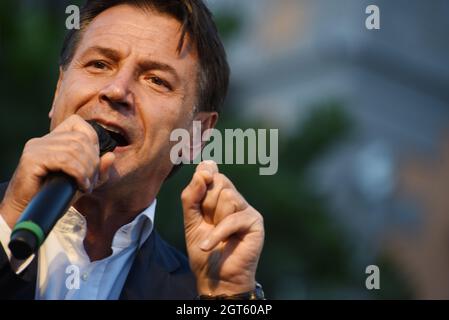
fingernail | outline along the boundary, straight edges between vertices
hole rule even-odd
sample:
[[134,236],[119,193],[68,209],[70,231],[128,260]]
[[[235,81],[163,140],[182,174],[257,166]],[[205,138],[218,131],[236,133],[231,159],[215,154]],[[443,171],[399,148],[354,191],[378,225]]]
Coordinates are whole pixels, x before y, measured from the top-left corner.
[[84,182],[85,188],[85,189],[88,193],[91,187],[91,183],[89,179],[87,178],[85,178],[85,184]]
[[200,248],[203,250],[207,250],[209,249],[209,245],[210,243],[209,239],[204,240],[200,245]]
[[208,170],[213,174],[215,172],[214,168],[218,166],[216,162],[212,160],[206,160],[204,161],[207,165]]
[[208,165],[217,165],[215,161],[213,160],[204,160],[203,162]]

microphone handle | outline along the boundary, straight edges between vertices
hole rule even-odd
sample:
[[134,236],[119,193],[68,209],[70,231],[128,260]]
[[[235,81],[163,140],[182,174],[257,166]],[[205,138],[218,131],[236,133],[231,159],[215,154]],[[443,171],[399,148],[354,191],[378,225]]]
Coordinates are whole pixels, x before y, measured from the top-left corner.
[[[56,223],[67,210],[77,190],[77,186],[73,178],[63,173],[52,173],[47,176],[45,183],[42,188],[30,202],[13,229],[10,240],[9,247],[14,257],[18,259],[26,259],[40,247]],[[39,220],[37,224],[37,217]]]

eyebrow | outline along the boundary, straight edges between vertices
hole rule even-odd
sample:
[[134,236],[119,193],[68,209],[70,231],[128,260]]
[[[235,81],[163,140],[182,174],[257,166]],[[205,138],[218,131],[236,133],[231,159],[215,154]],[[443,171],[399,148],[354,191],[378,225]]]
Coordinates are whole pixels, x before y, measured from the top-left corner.
[[99,53],[104,56],[112,60],[116,61],[120,60],[121,56],[119,52],[116,50],[109,48],[98,46],[93,46],[89,48],[81,55],[83,56],[87,55],[91,53]]
[[[166,63],[161,62],[152,60],[146,60],[138,63],[140,71],[153,70],[159,70],[167,72],[173,75],[177,81],[180,79],[178,74],[175,68],[170,65]],[[121,54],[117,50],[110,48],[99,46],[92,46],[85,51],[81,56],[84,56],[93,52],[94,53],[96,52],[114,61],[119,61],[121,58]]]

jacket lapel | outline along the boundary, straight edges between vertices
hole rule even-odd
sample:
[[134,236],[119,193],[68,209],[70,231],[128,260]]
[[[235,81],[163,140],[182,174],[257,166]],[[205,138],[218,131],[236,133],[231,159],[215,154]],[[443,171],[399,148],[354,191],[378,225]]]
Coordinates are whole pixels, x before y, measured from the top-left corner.
[[195,279],[189,268],[188,263],[184,256],[171,247],[162,240],[154,229],[151,235],[137,253],[137,254],[121,294],[120,299],[146,299],[150,300],[159,299],[192,299],[196,297]]

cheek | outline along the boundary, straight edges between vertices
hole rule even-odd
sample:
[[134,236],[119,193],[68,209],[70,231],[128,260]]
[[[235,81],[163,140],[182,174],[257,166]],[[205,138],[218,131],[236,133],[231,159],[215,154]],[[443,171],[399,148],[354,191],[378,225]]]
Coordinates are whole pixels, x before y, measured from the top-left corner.
[[189,113],[184,111],[187,108],[179,103],[168,104],[170,103],[155,99],[152,102],[151,107],[145,109],[142,113],[142,118],[143,116],[146,135],[145,141],[143,147],[152,153],[157,152],[160,156],[168,152],[174,142],[170,142],[170,136],[174,129],[185,128],[189,122]]
[[54,107],[55,107],[54,114],[55,120],[63,121],[66,118],[75,113],[84,105],[94,97],[100,86],[98,82],[86,77],[78,77],[72,73],[67,76],[65,80],[61,84],[60,91]]
[[71,102],[76,104],[80,104],[82,100],[90,98],[94,95],[99,92],[104,85],[102,79],[98,77],[88,76],[82,74],[82,71],[72,71],[71,77],[68,79],[66,87],[66,93],[67,97]]

